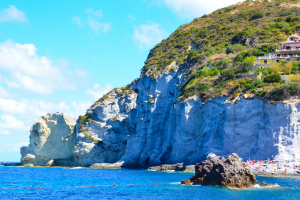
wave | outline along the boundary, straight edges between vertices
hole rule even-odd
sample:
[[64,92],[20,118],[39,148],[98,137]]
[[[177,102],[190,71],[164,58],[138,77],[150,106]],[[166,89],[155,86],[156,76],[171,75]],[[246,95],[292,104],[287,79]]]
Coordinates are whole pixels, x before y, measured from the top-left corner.
[[263,187],[262,187],[258,184],[257,184],[252,187],[254,188],[265,189],[269,188],[267,189],[272,188],[276,188],[281,186],[277,184],[276,184]]
[[82,167],[72,167],[74,168],[69,168],[72,169],[82,169]]

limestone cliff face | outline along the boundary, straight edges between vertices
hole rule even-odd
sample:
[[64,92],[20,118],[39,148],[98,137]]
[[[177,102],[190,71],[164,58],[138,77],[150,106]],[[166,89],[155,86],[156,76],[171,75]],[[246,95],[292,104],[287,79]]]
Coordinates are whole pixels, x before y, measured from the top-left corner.
[[30,131],[30,143],[28,147],[21,147],[21,154],[22,156],[21,161],[23,164],[44,165],[50,165],[54,164],[61,165],[70,164],[74,162],[73,149],[75,137],[74,127],[76,123],[76,119],[70,117],[60,113],[48,114],[40,118],[38,122],[34,123],[34,124]]
[[81,130],[78,123],[76,127],[77,135],[74,148],[74,153],[76,161],[75,164],[82,166],[91,165],[95,163],[113,163],[119,161],[125,153],[128,138],[136,132],[136,119],[137,95],[135,92],[127,93],[120,90],[114,90],[109,96],[109,98],[101,102],[97,103],[88,110],[87,113],[90,117]]
[[184,81],[186,70],[182,68],[179,70],[165,73],[155,78],[151,78],[146,76],[135,81],[126,88],[113,90],[104,98],[92,106],[87,110],[86,119],[82,121],[73,119],[62,114],[49,114],[41,118],[38,123],[34,124],[31,130],[30,145],[21,149],[23,164],[46,165],[67,165],[88,166],[98,163],[115,163],[119,166],[135,168],[166,164],[174,164],[178,163],[193,164],[206,159],[207,155],[211,153],[225,157],[233,153],[238,153],[243,159],[272,159],[283,160],[300,159],[300,102],[272,104],[262,100],[241,98],[232,103],[228,102],[226,97],[218,97],[203,103],[199,97],[194,97],[182,102],[178,102],[180,86]]
[[[257,99],[240,99],[233,104],[227,101],[226,97],[219,97],[203,103],[200,98],[195,97],[183,102],[178,102],[180,85],[184,82],[185,70],[180,70],[161,75],[155,79],[146,76],[132,83],[128,89],[136,91],[128,96],[120,96],[118,91],[111,92],[108,98],[92,106],[87,113],[91,119],[85,125],[85,131],[77,129],[77,136],[74,150],[76,165],[90,165],[96,163],[108,163],[121,162],[126,167],[144,167],[152,165],[181,163],[193,164],[205,159],[211,152],[219,156],[227,156],[233,153],[238,153],[243,159],[300,159],[300,127],[300,103],[275,104],[273,105],[265,101]],[[94,141],[87,138],[83,133],[92,136]]]

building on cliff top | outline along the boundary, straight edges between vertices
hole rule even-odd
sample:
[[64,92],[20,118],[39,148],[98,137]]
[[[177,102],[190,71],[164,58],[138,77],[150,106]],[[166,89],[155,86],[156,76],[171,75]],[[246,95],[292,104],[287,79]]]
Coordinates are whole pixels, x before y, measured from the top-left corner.
[[261,65],[269,65],[277,62],[286,61],[295,61],[300,60],[300,39],[299,35],[293,35],[288,38],[288,41],[282,43],[279,49],[280,50],[274,50],[276,51],[272,54],[267,55],[260,57],[258,57],[258,64]]

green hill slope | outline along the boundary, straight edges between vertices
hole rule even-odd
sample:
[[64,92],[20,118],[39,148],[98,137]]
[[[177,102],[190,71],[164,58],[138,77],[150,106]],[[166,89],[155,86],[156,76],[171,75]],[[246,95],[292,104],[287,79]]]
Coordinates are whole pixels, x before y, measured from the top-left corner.
[[[230,100],[241,94],[247,94],[258,97],[279,100],[285,96],[298,94],[298,84],[291,85],[279,80],[269,82],[263,81],[264,77],[275,72],[281,72],[285,70],[285,75],[292,72],[297,73],[299,69],[298,64],[294,63],[294,71],[283,63],[278,67],[284,70],[270,70],[262,75],[261,80],[257,79],[236,79],[236,76],[244,73],[248,73],[256,60],[254,56],[259,56],[273,51],[278,48],[280,43],[286,40],[287,36],[295,33],[300,30],[300,1],[296,0],[276,0],[270,1],[267,0],[263,1],[248,1],[239,3],[216,11],[210,14],[195,19],[190,23],[180,27],[167,39],[158,44],[151,50],[149,55],[141,72],[142,76],[149,75],[154,78],[168,69],[170,64],[175,61],[180,65],[185,65],[192,66],[187,78],[186,82],[182,87],[181,93],[182,95],[181,99],[185,99],[192,95],[200,95],[204,100],[220,95],[231,95]],[[221,70],[221,76],[216,79],[211,77],[219,73],[211,70],[201,70],[203,67],[212,65]]]

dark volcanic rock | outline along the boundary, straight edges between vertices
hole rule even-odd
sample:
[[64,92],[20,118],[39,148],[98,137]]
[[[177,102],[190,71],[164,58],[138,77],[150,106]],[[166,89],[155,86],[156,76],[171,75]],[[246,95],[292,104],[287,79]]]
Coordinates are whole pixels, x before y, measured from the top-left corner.
[[4,166],[6,166],[6,162],[3,161],[2,164]]
[[170,164],[168,166],[168,164],[157,166],[149,167],[148,170],[161,171],[166,171],[170,170],[186,172],[193,172],[195,168],[195,165],[184,165],[184,163],[180,163],[176,164],[172,164],[174,165]]
[[263,187],[270,186],[274,186],[276,184],[269,184],[264,181],[258,184],[260,185],[258,186]]
[[184,171],[181,169],[184,169],[184,167],[183,163],[177,163],[179,164],[175,164],[171,165],[173,164],[168,165],[168,164],[157,166],[149,167],[148,170],[163,171],[173,170],[176,171]]
[[256,178],[253,174],[250,168],[245,163],[240,160],[237,154],[234,153],[227,158],[228,159],[222,158],[220,159],[216,157],[211,158],[196,165],[195,170],[196,175],[189,179],[184,180],[180,183],[187,185],[215,185],[222,186],[235,189],[243,189],[248,188],[253,186],[257,183]]

